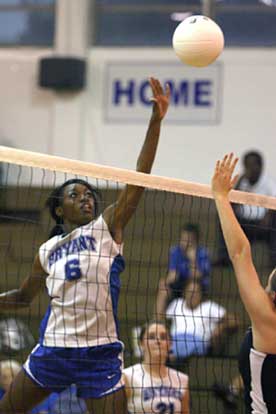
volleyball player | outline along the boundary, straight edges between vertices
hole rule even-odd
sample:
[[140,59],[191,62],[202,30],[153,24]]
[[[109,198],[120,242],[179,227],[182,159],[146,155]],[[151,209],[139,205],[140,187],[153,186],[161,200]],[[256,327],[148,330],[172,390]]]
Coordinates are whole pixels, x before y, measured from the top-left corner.
[[142,362],[124,369],[124,378],[128,403],[128,410],[129,414],[147,413],[148,414],[160,414],[164,413],[177,414],[189,414],[189,399],[188,376],[183,373],[167,367],[166,364],[170,347],[170,338],[167,328],[163,322],[154,321],[142,327],[139,340],[143,357]]
[[245,401],[247,413],[262,414],[276,414],[276,269],[270,274],[265,290],[261,285],[260,281],[252,260],[250,244],[241,227],[234,213],[228,198],[229,191],[234,187],[238,177],[233,178],[233,173],[238,160],[231,154],[225,156],[223,160],[217,162],[212,182],[212,189],[229,256],[233,264],[241,298],[250,317],[252,329],[247,332],[240,355],[240,370],[245,386]]
[[[127,409],[124,389],[121,379],[123,346],[118,337],[116,316],[120,283],[118,274],[125,268],[122,256],[123,230],[134,212],[143,193],[143,187],[127,185],[120,194],[116,202],[109,207],[97,218],[98,200],[96,191],[85,180],[70,180],[54,190],[48,203],[51,213],[57,224],[51,238],[41,246],[35,258],[31,274],[18,289],[0,295],[0,310],[8,310],[28,306],[41,289],[46,284],[50,298],[50,305],[41,325],[39,344],[35,347],[25,364],[0,403],[0,414],[25,413],[44,399],[52,392],[61,391],[75,382],[79,396],[85,400],[90,414],[124,414]],[[165,94],[158,80],[150,77],[150,84],[153,95],[153,111],[146,137],[137,162],[137,171],[150,174],[158,144],[161,122],[168,110],[170,91],[167,85]]]

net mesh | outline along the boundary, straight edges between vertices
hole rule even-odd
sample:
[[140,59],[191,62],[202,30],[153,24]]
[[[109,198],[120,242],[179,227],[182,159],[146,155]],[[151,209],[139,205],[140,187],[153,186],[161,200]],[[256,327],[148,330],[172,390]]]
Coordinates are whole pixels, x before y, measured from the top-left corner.
[[[182,357],[177,362],[172,359],[169,364],[188,375],[193,413],[222,412],[222,402],[215,398],[213,391],[213,383],[229,384],[238,374],[237,356],[240,344],[249,321],[239,297],[237,287],[231,266],[211,265],[218,257],[221,243],[216,210],[208,187],[195,185],[191,195],[192,184],[167,179],[162,184],[162,189],[158,188],[163,180],[155,176],[156,189],[152,177],[148,177],[147,187],[136,211],[124,232],[124,254],[126,268],[121,277],[121,290],[118,308],[118,317],[120,328],[120,338],[125,343],[124,358],[126,368],[140,361],[140,351],[138,338],[141,326],[148,321],[165,315],[156,314],[156,299],[163,290],[166,307],[174,297],[181,297],[185,284],[174,287],[160,282],[166,279],[174,252],[173,247],[179,245],[181,229],[187,223],[196,225],[200,228],[198,245],[203,247],[210,266],[206,271],[205,301],[209,300],[225,308],[230,316],[230,324],[238,322],[239,328],[232,329],[233,333],[222,336],[218,348],[207,349],[204,356],[194,355]],[[72,173],[72,164],[68,160],[68,173],[65,166],[59,169],[49,156],[50,169],[24,165],[29,162],[22,155],[15,163],[7,163],[4,155],[1,172],[0,236],[2,272],[0,286],[2,292],[17,288],[25,277],[30,273],[34,257],[42,243],[48,239],[50,230],[54,225],[45,206],[45,201],[54,187],[71,178],[80,178],[88,181],[102,192],[101,211],[117,199],[123,185],[129,176],[131,181],[140,178],[135,173],[125,172],[124,181],[117,180],[117,170],[114,170],[114,180],[103,178],[103,171],[96,179],[93,171],[87,175]],[[30,307],[1,314],[1,359],[15,359],[22,364],[38,339],[39,325],[49,303],[49,296],[42,290]],[[262,230],[270,235],[261,239],[253,229],[252,244],[254,261],[259,274],[264,281],[273,264],[273,248],[274,223],[272,218]],[[276,202],[270,198],[260,197],[237,192],[232,197],[237,201],[259,208],[267,207],[273,209]],[[85,412],[81,402],[70,397],[71,404],[66,397],[56,402],[56,412],[76,413]],[[197,274],[196,269],[185,270],[188,278],[198,278],[202,281],[202,270]],[[241,413],[243,399],[241,394],[238,404]],[[217,322],[218,316],[208,316],[210,320]],[[184,348],[180,338],[176,348]],[[141,185],[145,185],[145,179],[141,173]],[[250,226],[247,221],[244,228],[248,230]],[[169,320],[173,327],[174,321],[172,316]],[[173,315],[181,317],[186,316],[181,314]],[[198,318],[202,321],[202,315]]]

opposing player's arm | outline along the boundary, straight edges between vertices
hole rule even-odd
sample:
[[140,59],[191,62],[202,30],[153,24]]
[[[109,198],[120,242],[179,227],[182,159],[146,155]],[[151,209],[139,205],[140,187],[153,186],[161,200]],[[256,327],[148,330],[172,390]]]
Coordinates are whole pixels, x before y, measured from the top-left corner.
[[258,323],[264,323],[267,319],[269,322],[274,315],[274,313],[272,306],[267,294],[261,284],[259,278],[252,260],[250,246],[239,256],[234,257],[232,261],[238,284],[240,295],[243,302],[252,322],[258,325]]
[[0,310],[9,310],[27,307],[32,301],[39,292],[44,285],[45,287],[45,278],[47,274],[42,267],[38,255],[35,258],[30,275],[24,280],[19,288],[0,294]]
[[235,184],[237,177],[232,180],[232,175],[238,159],[233,160],[233,153],[224,157],[223,162],[217,162],[215,172],[212,181],[212,188],[221,225],[228,252],[231,260],[233,264],[240,294],[251,320],[256,321],[271,317],[272,307],[267,295],[262,287],[252,260],[250,244],[237,219],[234,213],[228,198],[228,194]]
[[[155,157],[160,134],[160,129],[161,123],[168,109],[170,97],[170,90],[167,84],[165,93],[160,83],[157,79],[151,78],[149,79],[153,95],[153,110],[146,136],[144,143],[137,161],[136,171],[149,174],[151,170]],[[122,231],[135,211],[143,192],[144,188],[133,185],[126,185],[120,194],[118,200],[104,211],[103,215],[111,233],[116,241],[119,243],[122,241]]]
[[189,390],[188,387],[184,394],[182,401],[182,407],[181,414],[190,414],[190,399]]

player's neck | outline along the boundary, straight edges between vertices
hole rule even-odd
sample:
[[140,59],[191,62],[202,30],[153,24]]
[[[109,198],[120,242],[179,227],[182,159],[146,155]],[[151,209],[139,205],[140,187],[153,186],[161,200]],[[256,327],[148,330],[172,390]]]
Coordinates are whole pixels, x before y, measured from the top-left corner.
[[77,224],[66,222],[63,226],[66,234],[69,234],[70,233],[78,227],[80,227]]
[[142,363],[144,370],[152,376],[159,378],[166,377],[168,373],[168,369],[165,365],[165,361],[164,363],[160,363],[160,361],[156,362],[153,361],[149,359],[144,359],[144,361]]

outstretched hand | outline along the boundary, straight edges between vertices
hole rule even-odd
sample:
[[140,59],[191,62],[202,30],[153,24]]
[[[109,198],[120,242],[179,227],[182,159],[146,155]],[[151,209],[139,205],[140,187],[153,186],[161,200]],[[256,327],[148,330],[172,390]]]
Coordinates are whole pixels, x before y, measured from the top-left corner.
[[149,80],[150,85],[152,90],[153,96],[150,100],[154,102],[153,113],[153,115],[159,119],[162,120],[165,116],[167,112],[170,100],[170,88],[168,84],[167,83],[165,93],[158,79],[151,77]]
[[235,185],[238,179],[238,175],[233,177],[233,173],[239,158],[234,157],[233,153],[225,155],[222,161],[217,161],[214,174],[211,185],[212,190],[214,197],[221,195],[226,197],[228,194]]

